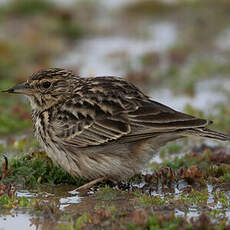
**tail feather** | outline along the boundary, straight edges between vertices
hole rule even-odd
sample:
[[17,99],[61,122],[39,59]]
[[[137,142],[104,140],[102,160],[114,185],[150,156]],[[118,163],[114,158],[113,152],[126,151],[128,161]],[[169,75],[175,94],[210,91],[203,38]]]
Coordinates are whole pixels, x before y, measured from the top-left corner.
[[230,141],[230,135],[225,134],[215,131],[205,128],[197,128],[193,129],[188,129],[182,132],[186,136],[195,136],[207,138],[223,141]]

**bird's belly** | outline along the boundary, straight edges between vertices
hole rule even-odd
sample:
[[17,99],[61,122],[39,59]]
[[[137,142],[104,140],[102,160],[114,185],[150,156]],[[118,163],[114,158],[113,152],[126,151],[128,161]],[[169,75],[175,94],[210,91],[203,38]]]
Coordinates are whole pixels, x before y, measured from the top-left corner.
[[130,144],[120,144],[114,143],[104,147],[99,147],[80,148],[62,145],[60,141],[54,140],[46,136],[46,140],[42,135],[36,135],[41,145],[46,150],[47,154],[55,163],[59,165],[63,168],[69,173],[74,176],[78,176],[91,179],[97,178],[105,176],[118,180],[130,177],[139,172],[144,166],[150,160],[153,155],[161,145],[168,141],[168,139],[162,143],[159,143],[159,140],[151,139],[145,140]]
[[137,173],[142,169],[143,165],[140,165],[140,162],[134,161],[126,156],[124,157],[118,156],[111,154],[87,154],[76,149],[75,153],[70,152],[66,152],[65,150],[54,144],[50,144],[44,143],[40,138],[39,142],[44,148],[48,156],[53,162],[57,164],[73,176],[79,176],[85,178],[92,179],[101,177],[106,176],[115,180],[119,180],[131,177]]
[[119,156],[116,156],[109,154],[92,155],[86,154],[76,151],[75,155],[71,153],[66,154],[66,152],[57,150],[55,151],[52,149],[47,148],[46,150],[47,154],[55,163],[59,165],[63,168],[69,173],[73,176],[79,176],[84,178],[93,179],[101,177],[106,176],[115,180],[119,180],[131,177],[132,176],[139,172],[141,168],[139,163],[135,162],[130,159],[125,159]]

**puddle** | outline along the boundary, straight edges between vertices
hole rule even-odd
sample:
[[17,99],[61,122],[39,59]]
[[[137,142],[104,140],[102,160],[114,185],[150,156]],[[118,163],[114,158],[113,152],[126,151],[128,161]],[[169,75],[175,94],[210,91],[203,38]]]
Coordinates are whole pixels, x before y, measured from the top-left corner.
[[13,229],[22,230],[35,230],[37,229],[36,226],[32,226],[31,223],[31,217],[30,215],[16,212],[12,214],[12,215],[13,216],[9,215],[2,217],[0,215],[0,230],[9,230]]
[[63,210],[71,204],[77,204],[81,202],[81,197],[78,196],[78,195],[74,195],[76,196],[62,198],[58,201],[61,203],[60,209]]
[[[111,207],[115,205],[117,210],[128,212],[137,208],[137,204],[133,203],[134,197],[127,193],[122,193],[118,197],[113,199],[104,197],[98,198],[93,191],[91,195],[83,196],[79,196],[75,191],[75,186],[65,186],[61,186],[47,187],[38,192],[30,192],[26,190],[17,191],[17,196],[20,197],[34,198],[39,196],[48,205],[54,201],[55,201],[59,210],[67,215],[82,215],[82,213],[86,212],[93,216],[96,215],[97,211],[101,207]],[[39,215],[26,209],[16,210],[10,211],[10,214],[6,215],[0,215],[0,230],[14,229],[16,225],[19,225],[19,230],[24,229],[53,229],[58,224],[65,222],[59,220],[58,223],[55,219],[55,215],[51,213],[53,215],[43,213]],[[223,206],[221,202],[216,202],[214,198],[214,192],[216,192],[211,184],[207,185],[208,198],[205,207],[202,208],[197,204],[190,203],[189,207],[180,204],[171,210],[171,212],[173,211],[176,217],[186,217],[184,218],[198,217],[203,211],[216,210],[220,210],[220,217],[225,215],[229,219],[230,209]],[[182,196],[186,197],[187,195],[183,192],[187,184],[181,181],[174,185],[170,188],[159,185],[157,190],[151,191],[151,197],[158,197],[165,201],[164,205],[169,207],[172,206],[172,198],[175,202],[180,200]],[[131,185],[141,189],[148,185],[145,181],[140,183]],[[157,204],[151,207],[157,212],[159,207]],[[164,211],[160,207],[159,211],[168,213],[168,209]],[[149,195],[148,189],[144,192]],[[116,188],[113,192],[116,193]],[[225,193],[227,196],[228,192]]]

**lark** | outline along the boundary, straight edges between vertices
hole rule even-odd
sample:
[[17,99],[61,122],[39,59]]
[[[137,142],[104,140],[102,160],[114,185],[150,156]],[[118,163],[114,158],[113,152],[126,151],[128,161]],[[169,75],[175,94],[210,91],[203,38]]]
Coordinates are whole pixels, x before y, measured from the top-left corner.
[[58,68],[49,68],[51,69],[41,70],[33,74],[25,83],[17,85],[3,92],[27,95],[30,102],[32,110],[32,117],[35,136],[50,158],[73,176],[77,176],[93,180],[79,189],[86,189],[92,186],[96,183],[105,179],[109,179],[117,181],[128,178],[140,172],[158,150],[167,143],[174,140],[188,136],[194,136],[213,139],[223,141],[230,141],[230,136],[207,128],[212,122],[208,120],[197,118],[174,110],[151,99],[131,83],[126,82],[123,78],[106,76],[91,78],[82,78],[67,70]]

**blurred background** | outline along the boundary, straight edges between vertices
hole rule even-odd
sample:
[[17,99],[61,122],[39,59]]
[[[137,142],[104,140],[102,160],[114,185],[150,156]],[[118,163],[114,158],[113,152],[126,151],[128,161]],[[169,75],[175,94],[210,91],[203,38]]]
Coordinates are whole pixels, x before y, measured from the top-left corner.
[[[24,81],[34,72],[43,68],[58,67],[70,69],[83,77],[87,76],[110,75],[123,77],[136,85],[155,100],[176,109],[199,117],[214,120],[213,128],[230,134],[230,0],[0,0],[0,90],[6,89]],[[117,229],[117,225],[113,228],[113,223],[122,225],[125,220],[147,226],[147,220],[154,229],[158,219],[147,219],[147,213],[141,214],[140,209],[149,207],[155,216],[155,210],[167,213],[171,210],[178,216],[185,216],[183,222],[171,222],[173,215],[165,216],[159,215],[160,224],[170,220],[170,225],[165,225],[164,229],[186,228],[188,219],[194,226],[189,229],[214,229],[209,223],[216,225],[218,229],[230,229],[224,225],[230,222],[229,184],[230,180],[229,161],[229,144],[198,139],[186,139],[180,142],[173,143],[154,156],[148,168],[164,179],[160,191],[157,178],[156,192],[154,186],[144,192],[151,196],[140,196],[149,180],[134,183],[134,187],[140,188],[141,193],[134,197],[129,193],[123,193],[122,198],[107,187],[94,197],[90,191],[89,198],[83,198],[73,190],[83,181],[69,176],[47,159],[32,135],[32,125],[29,105],[26,98],[14,95],[7,95],[0,93],[0,197],[0,229],[19,229],[84,229],[74,225],[75,222],[84,221],[88,212],[90,223],[94,220],[98,228],[103,225],[106,229]],[[162,168],[182,172],[182,176],[189,181],[188,185],[182,180],[171,185],[172,176],[167,172],[163,174]],[[4,182],[7,186],[12,184],[16,193],[16,200],[5,197],[11,190],[2,184],[2,175],[8,175]],[[199,214],[204,210],[211,214],[208,218]],[[9,159],[10,170],[7,170],[7,162],[3,154]],[[191,221],[187,218],[201,216],[200,220],[195,219]],[[163,190],[165,181],[170,190]],[[64,222],[63,228],[54,227]],[[213,218],[226,218],[215,222]],[[18,206],[26,208],[17,211]],[[189,183],[196,185],[193,190]],[[106,212],[101,212],[101,207],[105,208]],[[105,224],[97,225],[103,220]],[[205,223],[199,227],[199,222]],[[34,187],[38,190],[29,190]]]
[[[134,83],[153,98],[174,108],[197,116],[209,118],[215,121],[216,128],[223,131],[230,132],[230,6],[230,0],[96,0],[0,0],[0,89],[5,89],[17,83],[25,81],[33,72],[43,68],[52,67],[59,67],[71,69],[81,76],[89,76],[108,75],[121,76]],[[0,150],[7,144],[3,139],[11,134],[26,133],[32,127],[29,106],[24,98],[7,95],[0,95],[0,138]]]

